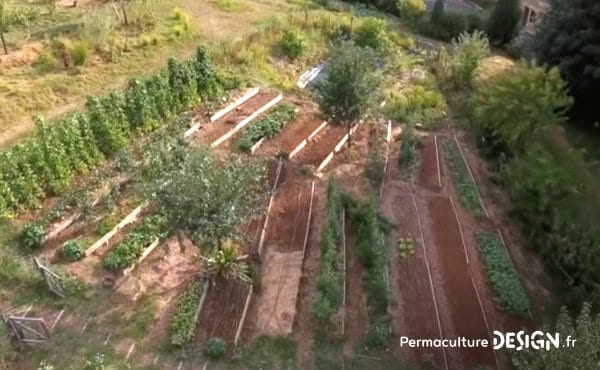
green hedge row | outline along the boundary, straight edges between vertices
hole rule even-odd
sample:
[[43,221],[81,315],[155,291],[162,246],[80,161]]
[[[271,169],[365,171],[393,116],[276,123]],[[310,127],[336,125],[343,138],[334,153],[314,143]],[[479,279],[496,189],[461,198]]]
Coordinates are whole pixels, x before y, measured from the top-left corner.
[[488,277],[494,290],[497,295],[496,301],[500,309],[515,315],[525,317],[529,315],[530,309],[529,299],[518,274],[511,262],[500,239],[495,234],[481,234],[477,236],[479,245],[484,261]]
[[144,80],[131,80],[125,91],[111,93],[103,97],[89,97],[84,110],[48,124],[41,118],[37,118],[35,135],[8,149],[0,152],[0,216],[9,216],[25,208],[36,208],[44,196],[63,193],[76,174],[85,172],[97,166],[105,157],[109,157],[125,148],[134,134],[151,132],[165,124],[177,115],[195,105],[200,99],[211,100],[218,98],[225,90],[236,86],[240,83],[235,78],[218,76],[213,69],[206,50],[200,46],[195,57],[187,61],[169,60],[167,68]]
[[237,145],[239,150],[243,152],[249,152],[254,144],[262,138],[270,138],[274,136],[288,123],[295,117],[295,108],[289,105],[283,105],[278,107],[272,112],[265,117],[251,125],[242,133]]
[[315,316],[323,323],[330,323],[331,318],[338,310],[342,304],[343,294],[343,273],[340,260],[340,250],[342,242],[342,235],[341,214],[343,207],[340,192],[334,180],[330,179],[328,184],[327,195],[327,218],[322,232],[321,243],[321,266],[318,281],[318,297],[314,307]]

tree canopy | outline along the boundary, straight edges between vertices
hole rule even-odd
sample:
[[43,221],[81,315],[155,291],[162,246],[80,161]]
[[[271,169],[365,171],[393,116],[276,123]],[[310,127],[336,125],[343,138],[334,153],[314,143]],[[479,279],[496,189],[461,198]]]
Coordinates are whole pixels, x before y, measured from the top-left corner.
[[486,32],[489,37],[491,42],[496,44],[503,45],[510,43],[517,34],[519,29],[519,25],[522,15],[521,4],[521,0],[499,0],[497,4],[494,7],[488,19],[486,26]]
[[550,8],[543,18],[536,36],[536,51],[537,57],[541,62],[557,66],[568,83],[575,98],[576,107],[598,118],[597,100],[600,93],[600,3],[596,0],[573,0],[569,1],[557,0],[550,0]]

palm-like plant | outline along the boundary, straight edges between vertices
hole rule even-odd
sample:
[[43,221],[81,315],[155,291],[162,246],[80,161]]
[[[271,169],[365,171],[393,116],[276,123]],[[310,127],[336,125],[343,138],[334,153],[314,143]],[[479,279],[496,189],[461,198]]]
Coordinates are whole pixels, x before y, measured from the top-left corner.
[[247,263],[245,260],[248,256],[240,256],[239,254],[237,245],[232,240],[226,240],[220,248],[206,256],[201,257],[206,272],[212,277],[223,277],[233,279],[238,279],[244,282],[251,283],[252,280],[249,274],[249,268]]

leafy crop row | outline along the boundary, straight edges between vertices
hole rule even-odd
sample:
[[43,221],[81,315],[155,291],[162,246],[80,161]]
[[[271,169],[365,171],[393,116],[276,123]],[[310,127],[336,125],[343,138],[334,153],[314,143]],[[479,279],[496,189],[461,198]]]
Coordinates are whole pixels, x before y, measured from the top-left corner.
[[195,314],[198,307],[203,288],[205,285],[198,281],[193,281],[179,298],[177,305],[174,312],[170,326],[170,337],[171,344],[178,346],[182,346],[190,342],[194,335],[196,325]]
[[496,235],[490,234],[480,234],[478,237],[479,246],[483,256],[485,265],[489,279],[493,288],[497,295],[497,303],[501,309],[512,314],[525,317],[529,314],[530,306],[528,297],[517,272],[511,262],[500,239]]
[[222,92],[223,86],[230,87],[235,84],[216,74],[211,66],[206,50],[199,48],[195,58],[182,62],[171,59],[167,68],[144,80],[132,80],[123,93],[114,92],[102,97],[89,97],[84,111],[72,114],[51,124],[47,124],[40,118],[36,118],[36,131],[34,136],[7,150],[0,152],[0,216],[9,216],[24,208],[36,208],[45,195],[62,193],[76,174],[85,172],[97,166],[104,157],[109,157],[125,148],[134,134],[151,132],[170,121],[178,114],[188,109],[202,99],[216,99]]
[[324,323],[329,323],[332,317],[337,311],[342,304],[343,292],[343,279],[339,253],[342,240],[341,214],[343,207],[339,190],[335,182],[331,179],[328,184],[327,201],[327,218],[322,232],[321,243],[321,266],[318,281],[318,297],[314,307],[315,316]]
[[238,149],[244,152],[249,152],[252,146],[262,138],[269,138],[275,135],[289,122],[295,117],[295,109],[289,105],[283,105],[278,107],[270,114],[248,127],[242,134],[238,142]]
[[457,189],[460,201],[465,208],[474,212],[478,216],[482,215],[483,210],[480,202],[477,187],[470,176],[468,168],[460,153],[458,146],[452,141],[449,140],[444,143],[444,151],[447,161],[449,162],[452,178]]
[[139,225],[129,232],[124,240],[119,243],[104,260],[103,264],[106,269],[113,270],[117,270],[126,268],[132,265],[141,255],[146,247],[154,241],[164,231],[166,220],[164,216],[160,215],[153,215],[145,220]]
[[371,348],[382,348],[386,346],[391,332],[387,308],[390,301],[390,294],[386,280],[386,270],[388,251],[385,236],[389,225],[380,216],[378,210],[377,197],[373,195],[368,202],[362,204],[349,197],[345,198],[346,205],[355,240],[354,245],[358,258],[366,270],[365,285],[367,296],[369,327],[367,334],[367,346]]

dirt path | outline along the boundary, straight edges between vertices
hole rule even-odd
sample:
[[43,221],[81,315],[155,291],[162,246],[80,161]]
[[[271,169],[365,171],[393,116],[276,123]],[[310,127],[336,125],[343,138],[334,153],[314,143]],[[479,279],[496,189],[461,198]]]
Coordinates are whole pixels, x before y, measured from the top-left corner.
[[421,150],[420,182],[421,185],[432,190],[440,190],[441,181],[440,180],[441,175],[440,168],[439,155],[436,144],[436,136],[429,135],[422,138],[422,142],[423,146]]

